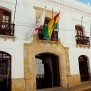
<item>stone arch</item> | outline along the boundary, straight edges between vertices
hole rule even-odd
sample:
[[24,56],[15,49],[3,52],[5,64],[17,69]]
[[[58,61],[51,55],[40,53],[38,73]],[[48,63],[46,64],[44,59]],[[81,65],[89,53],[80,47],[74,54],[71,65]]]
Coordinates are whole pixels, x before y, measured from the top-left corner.
[[59,72],[59,69],[62,67],[59,67],[59,56],[54,54],[55,53],[44,52],[36,55],[35,54],[35,58],[37,58],[37,60],[35,60],[36,65],[35,69],[36,67],[36,88],[39,89],[47,88],[51,88],[55,86],[56,87],[60,87],[61,86],[60,79],[61,81],[60,76],[61,78],[60,73],[62,72]]

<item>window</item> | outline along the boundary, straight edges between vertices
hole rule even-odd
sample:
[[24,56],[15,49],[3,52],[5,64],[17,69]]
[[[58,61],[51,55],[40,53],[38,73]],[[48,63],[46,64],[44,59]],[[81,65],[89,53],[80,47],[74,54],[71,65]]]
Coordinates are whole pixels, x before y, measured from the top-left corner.
[[83,29],[83,27],[79,25],[76,25],[75,28],[77,32],[77,35],[84,36]]
[[9,23],[11,22],[11,13],[9,11],[2,9],[0,9],[0,22]]
[[83,26],[79,25],[75,25],[76,35],[76,44],[86,45],[90,45],[90,41],[89,37],[86,36],[85,33]]
[[13,36],[14,34],[14,24],[11,24],[11,12],[7,11],[8,10],[2,9],[0,7],[0,35],[6,35]]

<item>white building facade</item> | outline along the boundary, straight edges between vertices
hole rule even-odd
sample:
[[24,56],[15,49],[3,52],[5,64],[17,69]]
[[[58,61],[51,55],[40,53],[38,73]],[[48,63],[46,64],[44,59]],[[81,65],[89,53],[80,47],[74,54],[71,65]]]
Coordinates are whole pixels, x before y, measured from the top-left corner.
[[[7,0],[0,0],[0,77],[0,87],[1,91],[5,89],[5,91],[36,91],[36,89],[40,89],[56,87],[62,87],[64,88],[74,86],[81,83],[86,81],[90,81],[91,75],[91,49],[90,45],[91,39],[90,41],[91,33],[91,6],[88,6],[79,2],[75,0],[70,0],[70,2],[66,0],[16,0]],[[39,36],[33,32],[35,28],[36,22],[42,13],[46,5],[46,7],[45,17],[46,17],[50,19],[53,18],[60,10],[60,16],[58,36],[58,41],[52,41],[46,40],[42,40],[38,38]],[[36,74],[36,67],[40,74]],[[49,84],[47,85],[44,84]]]

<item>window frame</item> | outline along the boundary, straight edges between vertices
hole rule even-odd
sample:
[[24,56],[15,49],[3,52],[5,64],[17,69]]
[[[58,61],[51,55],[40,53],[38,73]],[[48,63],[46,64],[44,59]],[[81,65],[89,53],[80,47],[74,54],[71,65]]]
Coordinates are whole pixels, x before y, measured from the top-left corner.
[[[0,22],[3,22],[3,16],[5,16],[5,23],[11,23],[11,12],[10,12],[7,10],[0,8]],[[7,15],[9,18],[8,22],[6,22],[7,20],[6,19]]]

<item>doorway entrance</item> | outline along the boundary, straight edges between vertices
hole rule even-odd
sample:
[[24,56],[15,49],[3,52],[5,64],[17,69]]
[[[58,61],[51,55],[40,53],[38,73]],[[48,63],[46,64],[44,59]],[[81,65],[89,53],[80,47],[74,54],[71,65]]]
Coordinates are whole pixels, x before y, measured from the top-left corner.
[[81,55],[81,57],[80,55],[78,59],[79,61],[79,68],[81,80],[81,82],[88,81],[89,81],[90,75],[89,68],[89,64],[87,56],[83,55]]
[[7,53],[0,51],[0,91],[11,91],[11,55],[10,55]]
[[55,87],[59,87],[60,86],[60,82],[59,67],[59,60],[58,56],[54,55],[55,54],[45,53],[40,53],[42,54],[38,54],[35,56],[36,60],[36,67],[37,71],[36,78],[36,83],[37,89],[50,88]]

